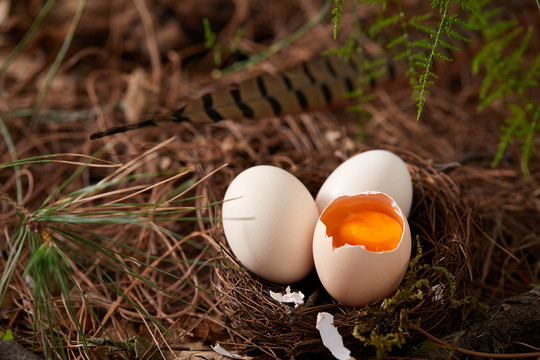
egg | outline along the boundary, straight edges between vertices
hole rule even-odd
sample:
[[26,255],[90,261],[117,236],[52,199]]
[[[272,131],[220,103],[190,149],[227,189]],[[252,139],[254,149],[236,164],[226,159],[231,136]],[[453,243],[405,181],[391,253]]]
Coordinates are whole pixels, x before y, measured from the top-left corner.
[[319,214],[315,201],[309,191],[296,177],[284,170],[273,166],[262,165],[249,168],[235,177],[227,189],[222,207],[222,220],[225,236],[233,253],[243,266],[262,278],[273,282],[285,284],[302,280],[313,268],[312,243],[313,233]]
[[384,150],[371,150],[359,154],[345,161],[333,171],[323,184],[320,189],[316,197],[316,202],[320,212],[333,200],[338,197],[344,195],[352,195],[367,191],[378,191],[386,193],[395,200],[407,218],[411,209],[413,194],[413,188],[411,176],[406,165],[401,158],[391,152]]
[[332,297],[344,305],[353,306],[362,306],[371,301],[389,296],[397,289],[405,274],[410,260],[411,246],[411,235],[407,219],[397,203],[388,195],[381,192],[370,191],[352,195],[344,195],[337,198],[326,207],[318,219],[313,238],[313,254],[316,271],[323,286]]

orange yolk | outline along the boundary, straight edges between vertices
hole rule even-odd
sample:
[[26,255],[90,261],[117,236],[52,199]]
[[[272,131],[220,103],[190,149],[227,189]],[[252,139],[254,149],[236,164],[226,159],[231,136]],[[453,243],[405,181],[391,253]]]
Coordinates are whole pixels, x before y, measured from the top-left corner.
[[327,235],[333,237],[333,245],[335,249],[346,244],[353,245],[364,245],[367,250],[377,252],[394,250],[399,244],[402,234],[402,226],[396,219],[382,212],[370,210],[360,210],[349,214],[336,226]]

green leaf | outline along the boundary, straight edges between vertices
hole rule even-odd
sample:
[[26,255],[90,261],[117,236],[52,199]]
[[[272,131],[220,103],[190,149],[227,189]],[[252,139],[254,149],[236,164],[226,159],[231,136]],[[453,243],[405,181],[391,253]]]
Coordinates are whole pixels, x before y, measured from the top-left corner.
[[0,339],[5,340],[14,340],[11,329],[7,329],[4,333],[0,333]]

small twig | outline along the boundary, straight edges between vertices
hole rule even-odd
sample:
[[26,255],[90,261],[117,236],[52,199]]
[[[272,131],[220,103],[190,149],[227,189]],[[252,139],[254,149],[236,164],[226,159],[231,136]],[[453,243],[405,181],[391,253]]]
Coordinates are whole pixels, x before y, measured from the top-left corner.
[[418,326],[409,323],[409,327],[416,330],[424,335],[429,339],[438,344],[442,346],[447,347],[464,354],[480,357],[491,358],[503,359],[522,358],[527,358],[540,357],[540,352],[519,353],[507,354],[502,354],[482,352],[471,350],[465,349],[455,345],[446,342],[432,335]]

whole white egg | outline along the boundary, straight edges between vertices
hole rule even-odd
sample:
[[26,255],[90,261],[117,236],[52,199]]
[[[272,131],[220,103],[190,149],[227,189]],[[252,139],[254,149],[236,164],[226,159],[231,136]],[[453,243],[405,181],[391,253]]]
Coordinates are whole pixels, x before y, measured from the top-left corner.
[[[313,253],[316,271],[322,284],[330,295],[344,305],[353,306],[362,306],[371,301],[389,296],[397,289],[406,272],[410,260],[411,246],[411,236],[407,219],[395,201],[386,194],[379,192],[366,192],[351,196],[341,196],[328,205],[319,218],[313,235]],[[363,214],[375,215],[375,221],[370,217],[362,218]],[[348,236],[352,241],[344,241]],[[392,223],[395,228],[391,228]]]
[[406,165],[403,160],[393,153],[385,150],[371,150],[359,154],[345,161],[333,171],[323,184],[316,197],[316,202],[320,213],[332,201],[336,198],[343,195],[352,195],[367,191],[378,191],[386,193],[395,200],[407,218],[411,209],[413,194],[413,188],[411,176]]
[[313,268],[312,242],[314,229],[319,215],[314,199],[307,189],[296,177],[284,170],[276,167],[264,165],[247,169],[234,178],[226,191],[222,208],[222,221],[227,242],[237,259],[249,270],[267,280],[283,284],[298,281],[305,277]]

